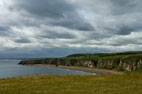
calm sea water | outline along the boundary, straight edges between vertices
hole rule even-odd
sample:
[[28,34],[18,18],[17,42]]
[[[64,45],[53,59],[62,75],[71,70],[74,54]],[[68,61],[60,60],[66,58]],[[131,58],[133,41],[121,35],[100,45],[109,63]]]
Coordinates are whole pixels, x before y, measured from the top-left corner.
[[67,69],[53,68],[45,66],[27,66],[19,65],[17,64],[21,61],[19,60],[0,60],[0,78],[16,77],[31,75],[46,74],[50,74],[65,75],[63,74],[72,75],[92,75],[92,73],[90,73],[79,71],[69,70]]

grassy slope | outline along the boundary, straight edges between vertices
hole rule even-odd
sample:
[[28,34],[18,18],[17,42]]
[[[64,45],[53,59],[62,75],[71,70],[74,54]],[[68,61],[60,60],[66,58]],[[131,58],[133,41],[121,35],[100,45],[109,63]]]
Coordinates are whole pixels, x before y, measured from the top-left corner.
[[142,73],[125,73],[127,74],[119,75],[108,75],[90,76],[65,76],[47,75],[36,76],[21,78],[16,78],[4,79],[0,79],[0,94],[142,94]]
[[129,61],[130,59],[130,61],[134,59],[135,60],[137,60],[142,59],[142,52],[140,51],[134,52],[136,51],[132,52],[126,52],[112,53],[104,53],[90,54],[76,54],[65,57],[65,59],[73,59],[71,58],[77,59],[75,58],[80,59],[84,58],[89,59],[102,59],[115,60],[115,59],[118,60],[116,59],[125,60],[123,61],[128,60]]

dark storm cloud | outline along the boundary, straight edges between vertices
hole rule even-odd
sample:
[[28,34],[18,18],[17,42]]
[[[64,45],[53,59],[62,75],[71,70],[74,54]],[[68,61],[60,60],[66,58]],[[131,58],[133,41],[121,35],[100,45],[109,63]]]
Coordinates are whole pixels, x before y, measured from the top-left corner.
[[23,38],[19,38],[21,39],[16,39],[15,42],[18,43],[31,43],[31,40]]
[[76,29],[82,31],[93,31],[96,30],[92,27],[94,26],[92,26],[88,23],[85,22],[87,21],[84,21],[76,15],[77,16],[73,15],[71,16],[70,14],[68,17],[61,21],[51,23],[53,24],[51,25],[64,26],[62,27],[67,27],[71,29]]
[[93,39],[97,40],[101,40],[105,38],[109,38],[110,36],[111,35],[101,33],[95,32],[90,32],[92,33],[88,33],[90,34],[88,35],[91,40],[95,40]]
[[[116,34],[117,35],[128,35],[132,33],[133,32],[141,32],[142,28],[142,23],[136,23],[126,24],[120,23],[122,24],[115,25],[115,29],[113,26],[108,26],[104,27],[105,30],[112,31],[112,35]],[[107,35],[106,34],[106,36],[107,36]]]
[[0,31],[8,31],[8,27],[1,27],[0,25]]
[[8,36],[10,32],[9,31],[9,27],[4,27],[6,26],[2,27],[4,26],[0,26],[0,36]]
[[129,26],[125,25],[127,26],[123,25],[121,26],[120,26],[117,34],[122,35],[128,35],[132,32],[135,32],[142,29],[142,27],[136,26]]
[[[138,30],[142,30],[142,23],[140,23],[142,20],[141,15],[142,17],[142,8],[141,3],[142,5],[142,0],[86,0],[84,1],[80,0],[75,2],[79,2],[78,5],[88,10],[92,13],[94,13],[94,18],[91,16],[93,20],[92,22],[94,21],[94,25],[98,25],[95,28],[97,31],[98,32],[102,31],[107,31],[106,35],[111,35],[110,38],[112,35],[111,33],[118,35],[128,35],[132,32],[137,32]],[[102,32],[104,33],[106,32]],[[102,30],[103,29],[105,30]],[[110,34],[107,34],[108,33]]]
[[[116,28],[108,27],[106,28],[112,28],[107,30],[113,31],[115,34],[122,35],[128,35],[132,33],[133,32],[141,32],[142,28],[142,22],[141,24],[142,18],[140,18],[142,13],[142,5],[141,7],[142,1],[140,0],[110,0],[112,4],[111,9],[111,15],[118,15],[115,18],[116,20],[114,24]],[[126,16],[123,16],[124,15]]]
[[16,4],[18,8],[24,9],[32,14],[36,15],[40,17],[44,17],[59,18],[64,17],[64,13],[65,15],[66,13],[74,11],[73,6],[72,6],[69,4],[64,0],[16,0]]
[[66,33],[61,33],[53,31],[50,31],[49,33],[49,30],[47,34],[46,32],[39,37],[43,38],[56,39],[56,38],[59,39],[63,39],[61,38],[66,39],[72,39],[76,38],[76,36],[72,34]]
[[40,17],[36,19],[41,19],[45,18],[44,19],[48,18],[49,20],[49,18],[53,21],[51,22],[48,21],[48,25],[49,24],[57,26],[60,26],[72,29],[75,29],[85,31],[92,31],[94,30],[93,26],[92,26],[75,11],[76,7],[73,5],[69,3],[65,0],[40,0],[42,1],[36,0],[15,0],[16,2],[15,1],[15,6],[12,8],[17,9],[24,10],[28,12],[33,16],[37,16]]
[[142,12],[141,8],[142,8],[141,6],[142,2],[141,0],[110,0],[113,6],[112,11],[112,13],[118,15],[130,13],[137,12]]

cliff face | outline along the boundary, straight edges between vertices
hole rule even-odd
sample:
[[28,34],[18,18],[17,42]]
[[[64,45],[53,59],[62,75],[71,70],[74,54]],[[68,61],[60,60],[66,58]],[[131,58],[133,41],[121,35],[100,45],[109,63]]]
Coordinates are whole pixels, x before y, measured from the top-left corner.
[[142,65],[142,60],[140,60],[136,62],[130,62],[126,63],[122,61],[120,61],[119,66],[120,67],[125,70],[130,71],[141,71]]
[[142,60],[140,60],[136,62],[130,62],[120,61],[122,60],[118,61],[114,61],[104,60],[99,60],[97,64],[97,67],[100,68],[113,69],[118,68],[118,70],[131,71],[141,71],[142,65]]

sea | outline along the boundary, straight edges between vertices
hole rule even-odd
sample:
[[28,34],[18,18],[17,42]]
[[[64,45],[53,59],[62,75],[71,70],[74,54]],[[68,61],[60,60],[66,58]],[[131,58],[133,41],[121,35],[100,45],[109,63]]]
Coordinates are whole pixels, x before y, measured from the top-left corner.
[[6,78],[17,77],[21,77],[34,75],[47,74],[63,75],[95,75],[92,73],[85,72],[72,70],[66,69],[57,68],[55,67],[56,68],[45,66],[26,66],[17,64],[21,61],[19,60],[0,60],[0,78]]

